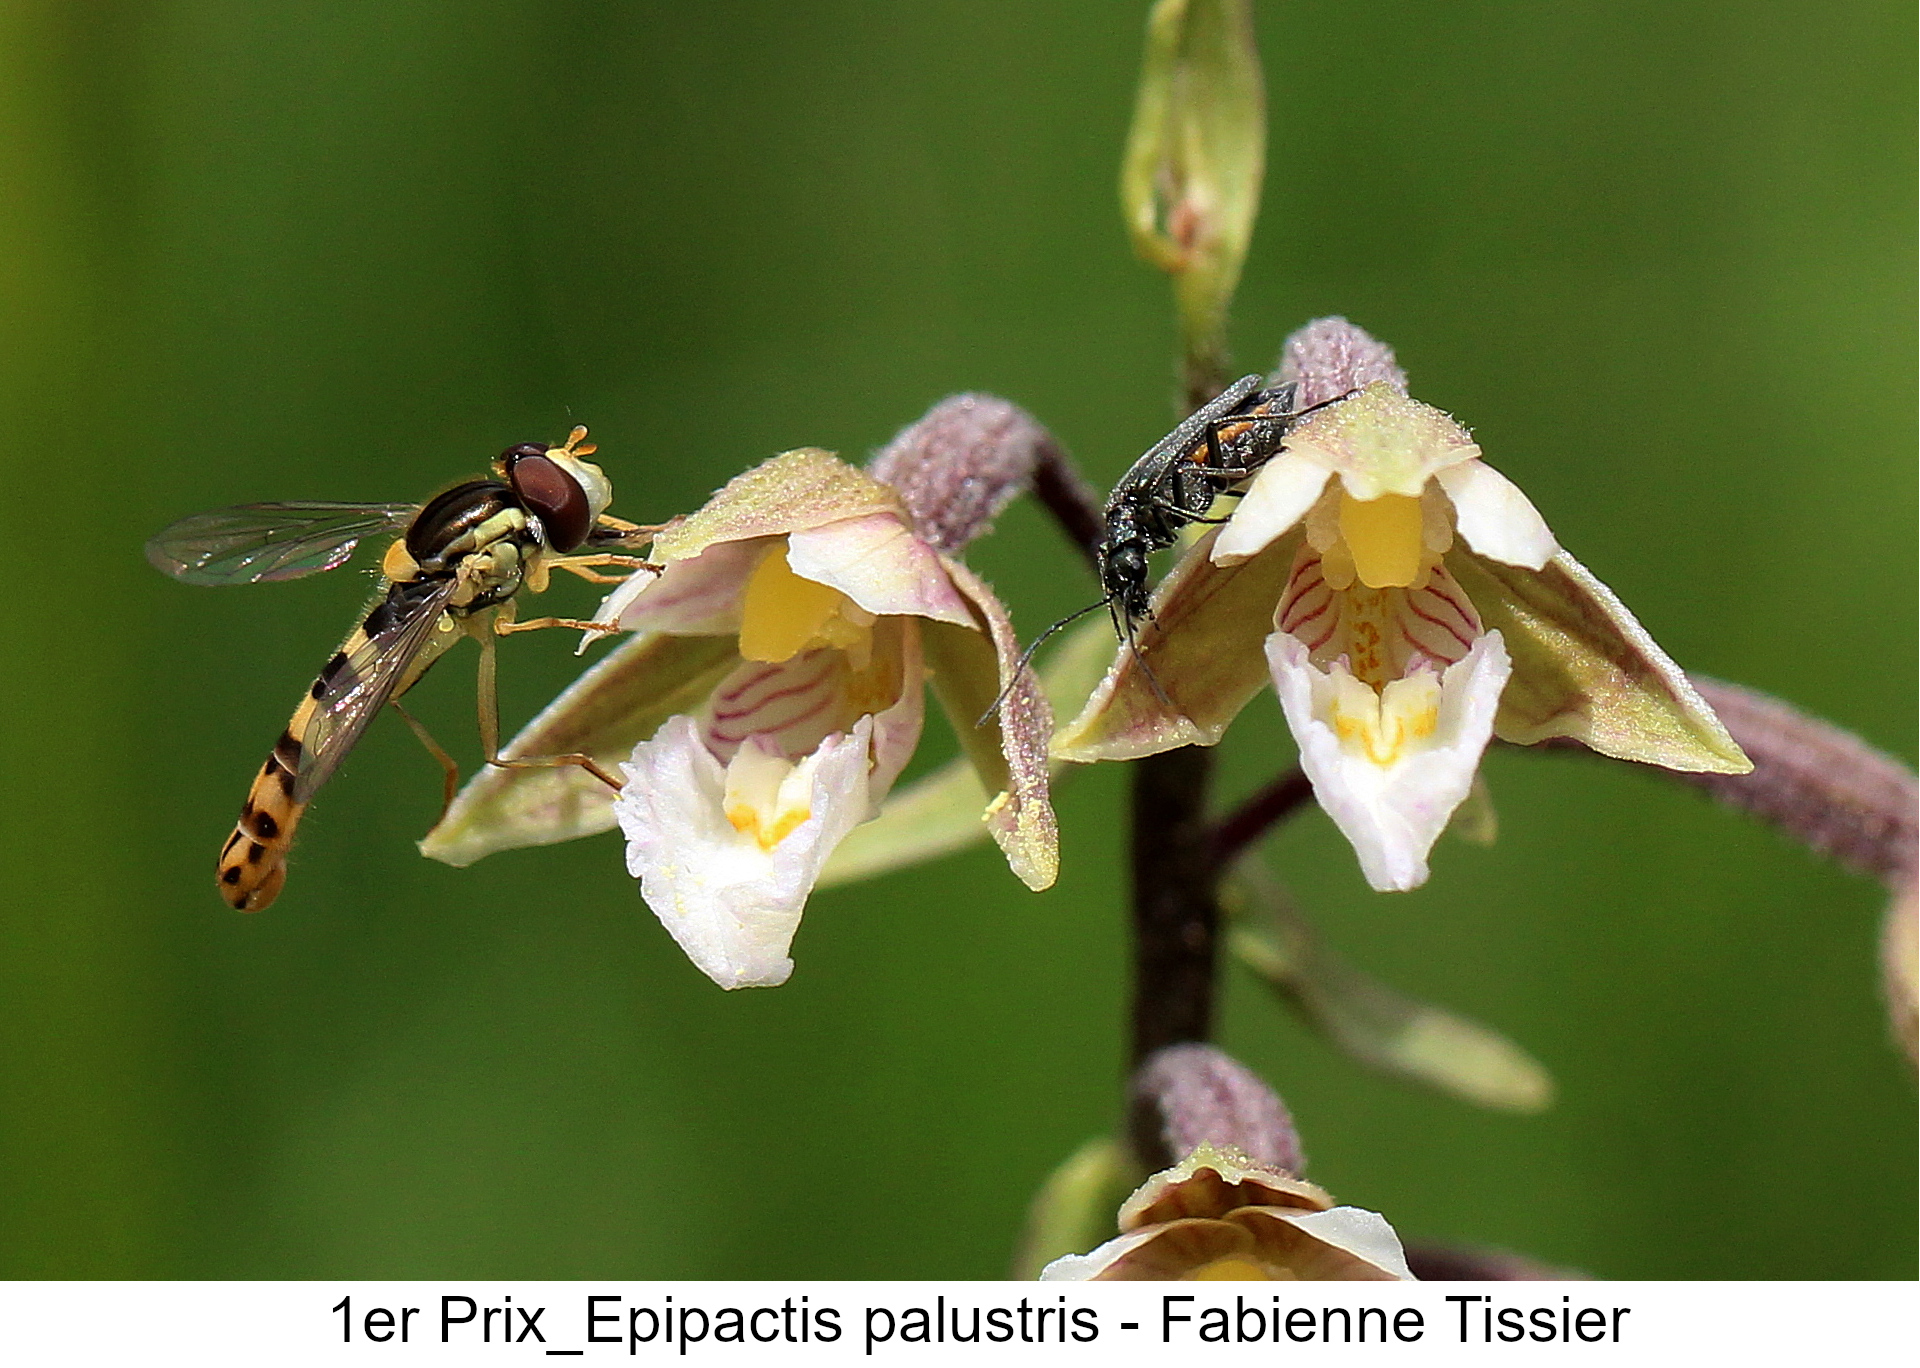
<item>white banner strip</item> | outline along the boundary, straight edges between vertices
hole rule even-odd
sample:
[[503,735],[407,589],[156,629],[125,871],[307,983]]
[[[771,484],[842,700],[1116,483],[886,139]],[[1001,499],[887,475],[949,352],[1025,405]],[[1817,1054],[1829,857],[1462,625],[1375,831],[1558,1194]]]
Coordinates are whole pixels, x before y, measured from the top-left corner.
[[1832,1353],[1904,1357],[1920,1307],[1920,1283],[1473,1283],[1101,1284],[751,1282],[585,1283],[447,1281],[302,1283],[0,1283],[0,1360],[44,1368],[105,1363],[205,1365],[484,1364],[618,1363],[637,1359],[692,1364],[1107,1364],[1115,1359],[1184,1363],[1272,1361],[1274,1353],[1408,1365],[1681,1362],[1804,1363]]

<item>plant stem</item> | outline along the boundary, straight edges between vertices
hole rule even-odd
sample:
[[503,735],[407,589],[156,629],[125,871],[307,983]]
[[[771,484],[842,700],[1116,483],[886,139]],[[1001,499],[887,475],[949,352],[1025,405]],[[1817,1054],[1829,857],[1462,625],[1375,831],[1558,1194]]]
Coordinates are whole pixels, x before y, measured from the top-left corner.
[[1215,892],[1212,835],[1205,810],[1213,756],[1205,747],[1185,747],[1131,762],[1131,846],[1135,956],[1131,1069],[1168,1044],[1206,1041],[1211,1034],[1219,916]]
[[1312,784],[1297,764],[1252,794],[1215,826],[1213,833],[1213,859],[1218,866],[1225,868],[1275,825],[1312,799]]

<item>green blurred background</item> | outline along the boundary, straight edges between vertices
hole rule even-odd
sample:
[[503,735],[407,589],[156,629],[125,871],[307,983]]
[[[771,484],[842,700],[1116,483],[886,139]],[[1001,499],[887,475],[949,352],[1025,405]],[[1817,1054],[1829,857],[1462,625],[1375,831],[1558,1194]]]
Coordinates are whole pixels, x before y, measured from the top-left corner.
[[[377,725],[304,827],[287,895],[264,916],[234,915],[214,895],[211,864],[255,765],[367,588],[354,573],[231,592],[180,587],[143,563],[141,539],[182,513],[259,498],[415,499],[514,443],[589,422],[629,517],[680,512],[747,463],[804,443],[862,456],[948,391],[989,388],[1032,408],[1104,485],[1172,419],[1172,332],[1166,283],[1128,257],[1113,192],[1146,6],[1109,0],[748,3],[10,0],[0,7],[0,393],[14,534],[0,742],[0,1274],[13,1277],[998,1276],[1036,1182],[1115,1115],[1125,986],[1118,769],[1092,771],[1063,794],[1064,876],[1051,894],[1027,895],[988,849],[814,900],[788,987],[723,995],[688,965],[639,902],[612,836],[449,870],[413,853],[438,799],[435,771],[400,725]],[[1829,6],[1816,23],[1771,3],[1260,1],[1273,165],[1233,335],[1248,370],[1308,317],[1344,312],[1396,345],[1418,396],[1452,410],[1681,663],[1775,692],[1913,760],[1914,14],[1904,2]],[[1653,775],[1566,758],[1500,753],[1487,765],[1504,828],[1493,850],[1444,842],[1427,889],[1375,896],[1317,811],[1275,841],[1274,861],[1339,948],[1396,985],[1497,1025],[1555,1071],[1560,1104],[1532,1119],[1486,1113],[1361,1072],[1234,975],[1223,1038],[1288,1097],[1322,1183],[1416,1237],[1489,1241],[1613,1277],[1913,1277],[1915,1090],[1885,1031],[1874,954],[1883,893]],[[1019,507],[973,555],[1029,632],[1090,597],[1086,577],[1036,512]],[[571,641],[552,633],[502,652],[509,725],[572,677]],[[1224,746],[1228,790],[1249,788],[1291,755],[1272,700],[1261,700]],[[470,653],[414,695],[428,722],[472,760]]]

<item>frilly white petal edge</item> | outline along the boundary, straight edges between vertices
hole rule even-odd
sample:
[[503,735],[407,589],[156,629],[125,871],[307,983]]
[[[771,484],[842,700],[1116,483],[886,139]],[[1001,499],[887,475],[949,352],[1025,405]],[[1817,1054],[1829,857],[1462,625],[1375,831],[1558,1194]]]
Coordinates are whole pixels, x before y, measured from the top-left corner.
[[1438,716],[1433,733],[1386,766],[1349,751],[1330,724],[1335,685],[1331,676],[1311,662],[1306,646],[1287,632],[1277,631],[1266,639],[1266,652],[1281,706],[1299,749],[1301,766],[1312,782],[1317,800],[1355,849],[1365,877],[1376,891],[1405,891],[1419,886],[1428,878],[1427,854],[1470,788],[1481,755],[1490,739],[1500,694],[1512,669],[1498,631],[1480,636],[1468,654],[1441,674]]
[[851,732],[829,736],[799,766],[810,767],[808,816],[768,850],[753,835],[735,829],[724,811],[726,771],[702,743],[693,718],[676,715],[637,748],[624,768],[627,783],[613,805],[627,844],[627,868],[640,881],[642,897],[696,966],[723,989],[784,984],[794,968],[788,952],[810,892],[829,853],[869,812],[868,778],[873,720],[863,716]]

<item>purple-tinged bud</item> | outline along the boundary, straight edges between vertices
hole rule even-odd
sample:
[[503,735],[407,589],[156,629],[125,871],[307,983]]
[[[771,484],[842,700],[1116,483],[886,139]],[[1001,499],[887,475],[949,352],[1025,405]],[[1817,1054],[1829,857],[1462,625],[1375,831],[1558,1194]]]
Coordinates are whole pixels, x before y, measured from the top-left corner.
[[900,494],[920,536],[937,550],[951,554],[991,529],[991,520],[1030,484],[1036,464],[1056,446],[1050,434],[1030,413],[1008,401],[989,394],[957,394],[939,402],[920,419],[902,430],[869,464],[868,473]]
[[1897,888],[1915,880],[1917,783],[1911,769],[1848,732],[1756,691],[1695,676],[1692,682],[1754,764],[1750,774],[1687,774],[1679,776],[1704,788],[1721,801],[1761,817],[1817,852]]
[[1132,1089],[1136,1146],[1157,1148],[1139,1157],[1156,1168],[1205,1146],[1237,1149],[1258,1165],[1297,1174],[1304,1164],[1300,1143],[1286,1107],[1257,1075],[1214,1046],[1189,1042],[1160,1049],[1136,1071]]
[[1341,316],[1316,319],[1293,333],[1284,344],[1278,365],[1270,380],[1274,384],[1294,382],[1300,385],[1295,406],[1302,408],[1320,404],[1380,380],[1405,394],[1407,387],[1407,374],[1397,365],[1392,348]]

